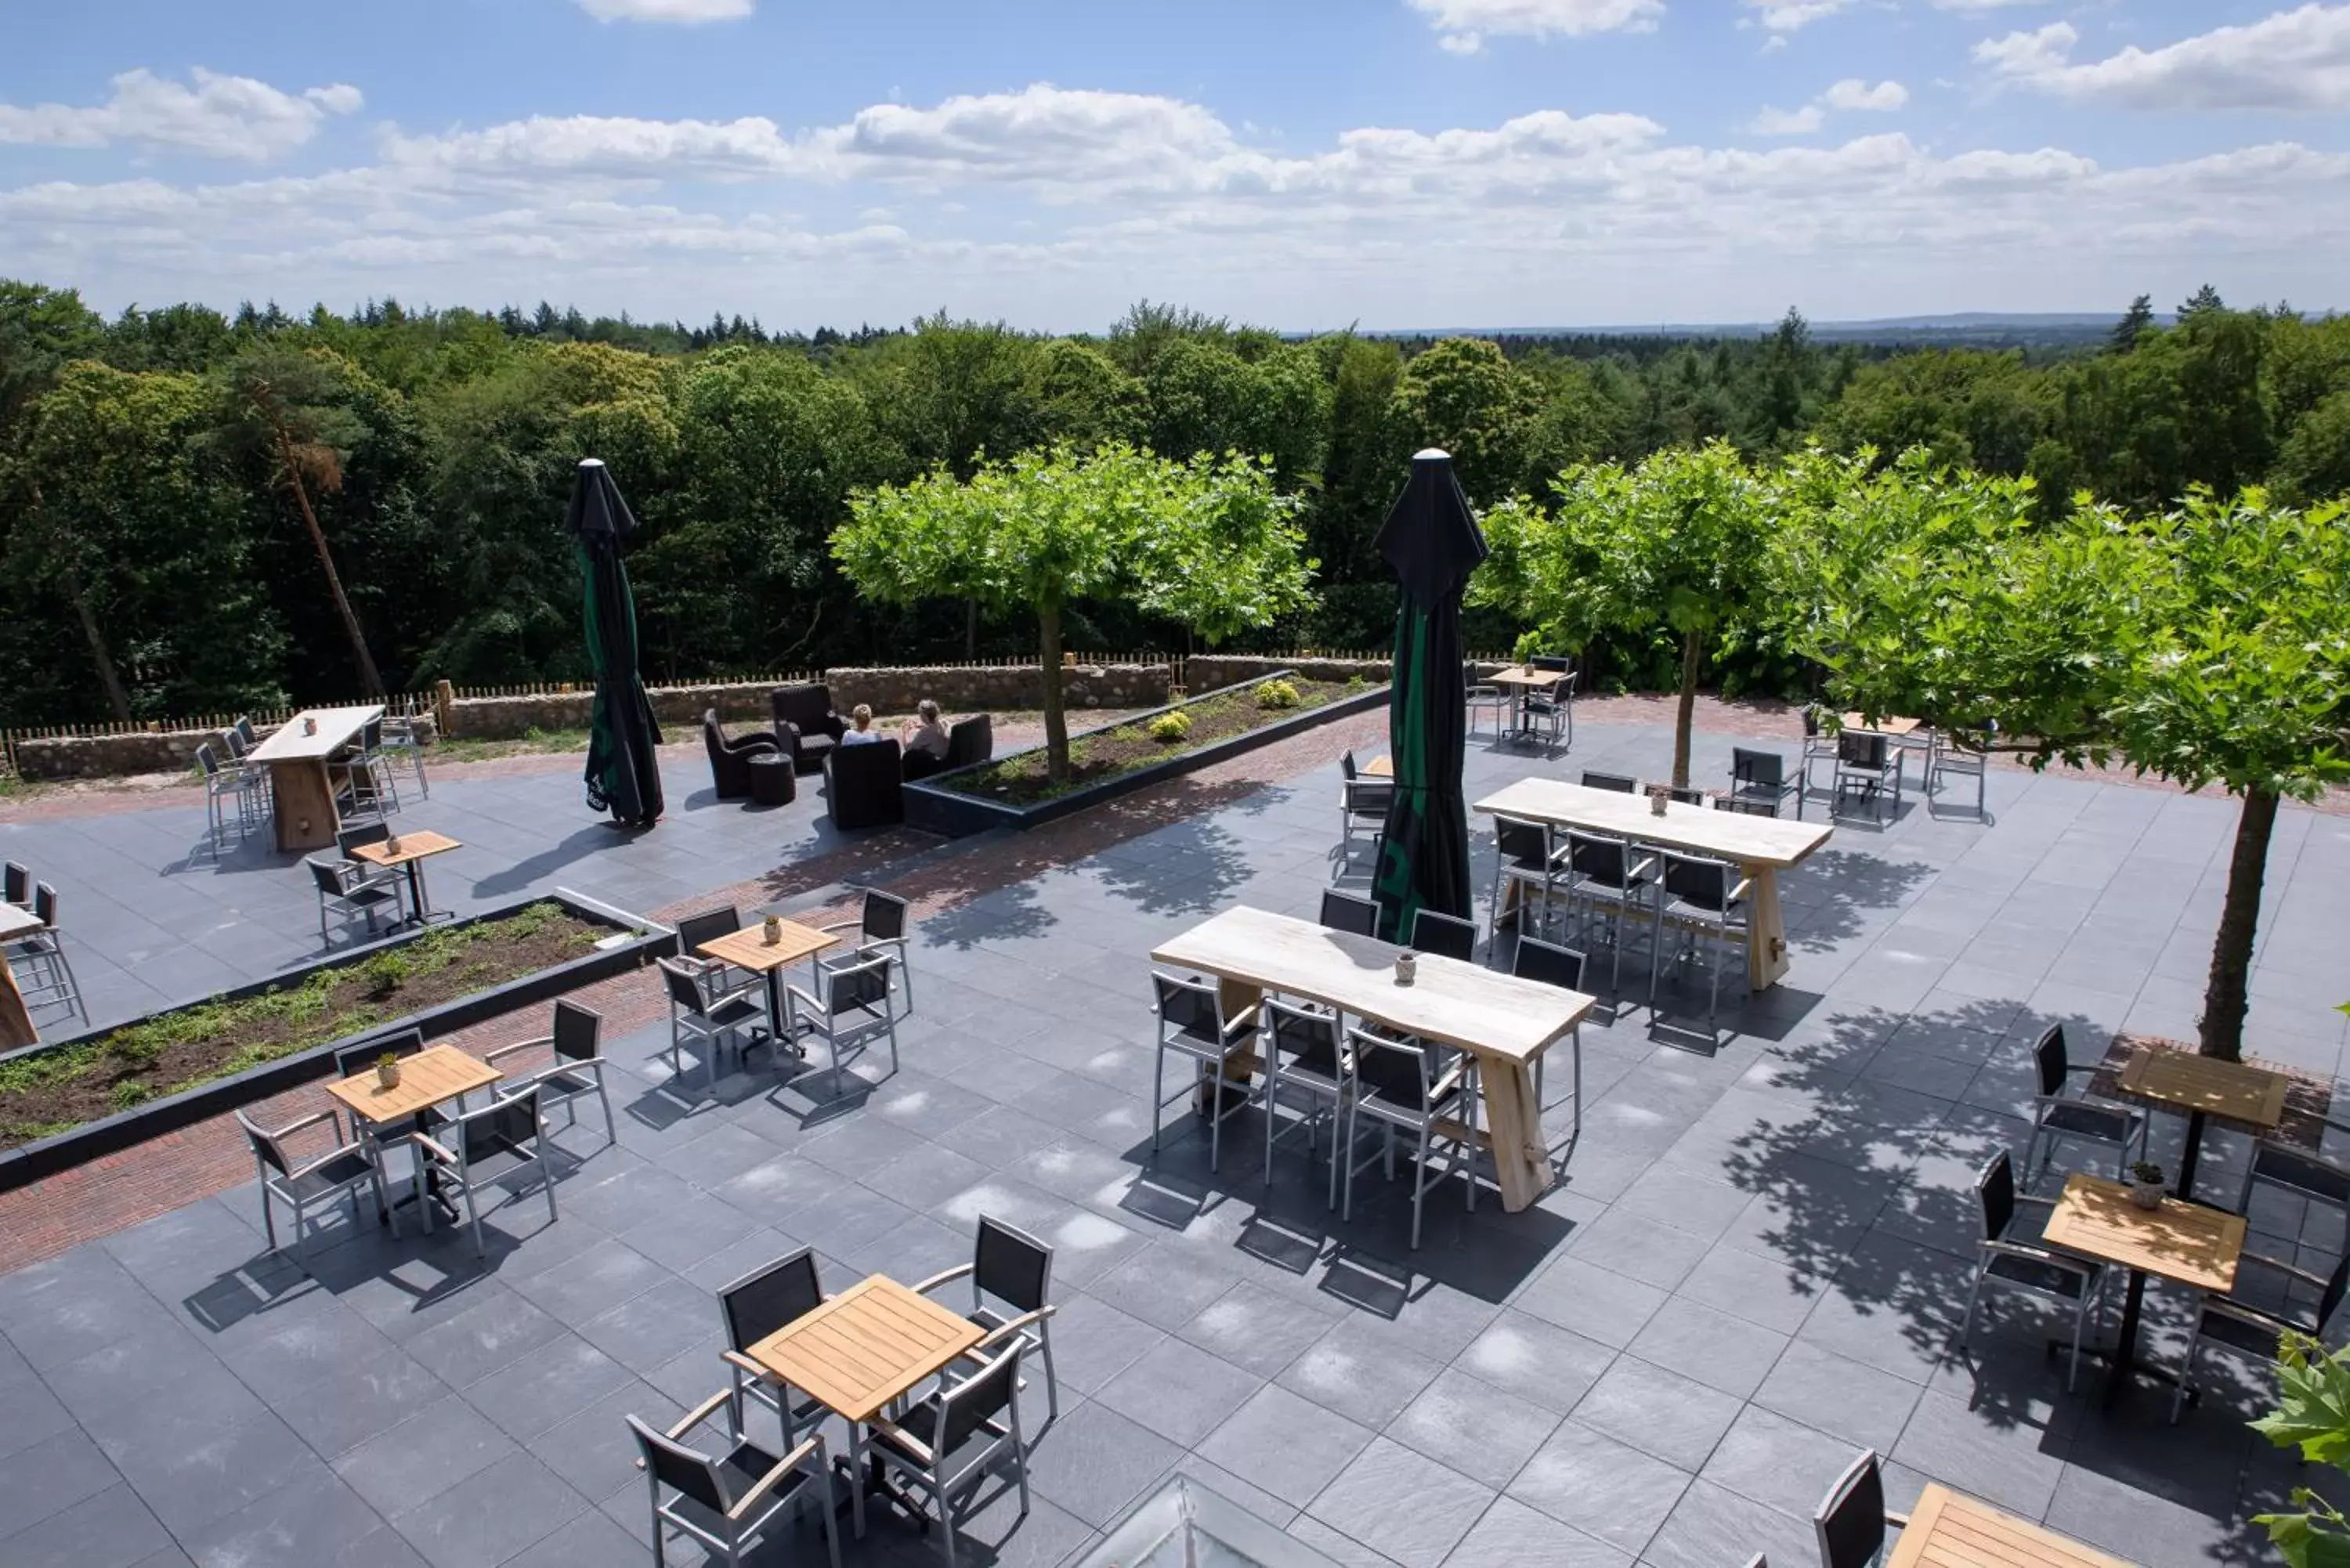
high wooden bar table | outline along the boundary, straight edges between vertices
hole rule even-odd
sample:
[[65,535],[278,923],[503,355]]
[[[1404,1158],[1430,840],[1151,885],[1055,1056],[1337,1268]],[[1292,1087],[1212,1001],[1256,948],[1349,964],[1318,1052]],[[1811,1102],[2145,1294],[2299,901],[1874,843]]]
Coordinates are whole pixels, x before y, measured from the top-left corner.
[[1777,982],[1789,967],[1776,873],[1807,858],[1833,836],[1831,826],[1670,802],[1662,816],[1655,814],[1644,796],[1590,788],[1553,779],[1529,776],[1474,803],[1475,812],[1601,834],[1737,863],[1750,881],[1750,988],[1760,992]]
[[1533,1078],[1533,1064],[1542,1052],[1581,1023],[1596,1004],[1588,995],[1429,953],[1419,953],[1415,984],[1398,984],[1394,966],[1399,946],[1244,906],[1236,906],[1179,935],[1151,952],[1154,962],[1217,976],[1228,1017],[1255,1004],[1264,992],[1311,1001],[1388,1025],[1403,1033],[1451,1045],[1477,1056],[1485,1108],[1485,1129],[1505,1210],[1528,1208],[1552,1182],[1551,1166]]
[[[314,849],[334,846],[341,823],[327,761],[386,711],[380,704],[304,711],[292,716],[244,760],[270,768],[276,843],[281,852]],[[306,721],[315,721],[315,725],[306,731]]]
[[[36,1044],[39,1037],[7,963],[0,959],[0,1049],[14,1049]],[[41,920],[30,911],[13,905],[0,904],[0,942],[14,940],[43,929]]]

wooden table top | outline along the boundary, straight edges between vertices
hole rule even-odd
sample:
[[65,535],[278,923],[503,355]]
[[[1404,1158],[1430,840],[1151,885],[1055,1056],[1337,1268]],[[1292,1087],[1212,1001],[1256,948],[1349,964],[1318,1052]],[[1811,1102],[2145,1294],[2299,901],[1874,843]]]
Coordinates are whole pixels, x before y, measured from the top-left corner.
[[[271,735],[258,744],[244,759],[248,763],[272,763],[324,759],[349,742],[370,721],[381,717],[386,710],[380,705],[360,705],[304,711],[292,716]],[[316,733],[304,734],[303,720],[315,718],[317,726]]]
[[1887,1555],[1886,1568],[2130,1568],[2129,1563],[1934,1482],[1929,1482]]
[[395,855],[384,842],[354,846],[349,852],[355,857],[386,867],[396,867],[463,846],[461,841],[428,830],[399,834],[400,849]]
[[1513,665],[1503,669],[1486,678],[1488,682],[1498,685],[1539,688],[1554,685],[1565,678],[1566,671],[1542,670],[1532,670]]
[[2207,1057],[2198,1054],[2142,1044],[2133,1052],[2119,1079],[2121,1088],[2133,1096],[2266,1129],[2275,1128],[2282,1120],[2288,1085],[2284,1075],[2254,1066]]
[[2157,1210],[2139,1210],[2130,1201],[2130,1188],[2121,1183],[2076,1173],[2069,1177],[2044,1227],[2046,1243],[2199,1289],[2224,1293],[2232,1288],[2246,1238],[2245,1217],[2166,1197]]
[[378,1123],[395,1121],[429,1107],[501,1081],[502,1073],[454,1046],[432,1046],[401,1060],[399,1085],[388,1090],[380,1085],[373,1067],[328,1085],[328,1091],[360,1117]]
[[1912,718],[1887,717],[1870,722],[1864,714],[1848,712],[1842,715],[1841,723],[1844,730],[1876,732],[1898,737],[1912,735],[1926,727],[1923,721]]
[[1596,1004],[1591,996],[1430,953],[1419,954],[1415,984],[1399,986],[1393,973],[1397,945],[1244,906],[1234,906],[1169,940],[1150,954],[1156,963],[1199,971],[1384,1022],[1403,1032],[1520,1064],[1582,1022]]
[[749,971],[762,973],[786,966],[838,944],[838,937],[788,919],[780,921],[780,940],[771,945],[764,940],[761,920],[700,945],[696,951]]
[[867,1421],[985,1337],[978,1324],[887,1276],[876,1273],[752,1345],[746,1355],[773,1376],[813,1397],[850,1422]]
[[12,904],[0,903],[0,940],[10,940],[44,928],[44,924],[33,911]]
[[1382,778],[1393,778],[1392,757],[1383,753],[1370,762],[1361,771],[1365,776]]
[[1474,811],[1585,829],[1731,860],[1748,867],[1786,867],[1799,863],[1829,840],[1832,826],[1669,802],[1665,815],[1655,815],[1646,796],[1589,788],[1555,779],[1529,776],[1474,803]]

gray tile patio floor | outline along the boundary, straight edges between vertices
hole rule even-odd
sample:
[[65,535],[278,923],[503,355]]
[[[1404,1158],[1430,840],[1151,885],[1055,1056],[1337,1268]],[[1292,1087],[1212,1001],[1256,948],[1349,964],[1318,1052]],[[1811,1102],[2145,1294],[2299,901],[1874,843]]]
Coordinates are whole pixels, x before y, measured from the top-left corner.
[[[1898,1495],[1933,1477],[2149,1564],[2249,1562],[2266,1553],[2246,1516],[2282,1495],[2294,1472],[2241,1427],[2260,1395],[2225,1376],[2178,1428],[2150,1386],[2106,1408],[2040,1351],[2047,1324],[2002,1307],[1953,1354],[1972,1232],[1971,1172],[1993,1147],[2020,1147],[2029,1038],[2061,1018],[2085,1057],[2116,1026],[2191,1030],[2232,815],[2226,803],[2002,773],[1991,779],[1995,826],[1913,810],[1885,832],[1848,827],[1787,888],[1795,969],[1711,1055],[1660,1042],[1633,970],[1612,1022],[1586,1028],[1587,1113],[1557,1188],[1523,1214],[1431,1191],[1424,1248],[1409,1253],[1400,1191],[1367,1178],[1351,1225],[1336,1224],[1302,1149],[1284,1146],[1268,1191],[1252,1116],[1231,1123],[1219,1175],[1189,1118],[1149,1157],[1147,951],[1156,940],[1236,899],[1307,914],[1327,877],[1334,775],[1274,787],[924,921],[899,1071],[868,1055],[845,1104],[757,1072],[696,1096],[653,1062],[660,1029],[620,1040],[618,1144],[589,1116],[571,1131],[556,1222],[534,1193],[495,1211],[487,1269],[459,1241],[331,1228],[311,1279],[265,1251],[247,1187],[0,1280],[0,1561],[18,1564],[640,1564],[647,1510],[620,1417],[663,1417],[719,1386],[712,1288],[801,1241],[818,1248],[832,1288],[875,1269],[912,1280],[965,1257],[975,1218],[998,1213],[1055,1243],[1061,1413],[1035,1441],[1032,1511],[998,1494],[972,1526],[977,1562],[1060,1563],[1171,1471],[1185,1471],[1350,1564],[1725,1564],[1814,1561],[1808,1510],[1856,1445],[1887,1453]],[[2290,810],[2279,827],[2251,1037],[2263,1054],[2333,1072],[2344,1047],[2338,950],[2350,913],[2350,822]],[[1663,732],[1586,726],[1571,757],[1544,762],[1471,750],[1471,793],[1533,770],[1660,769]],[[879,1518],[851,1563],[936,1562],[907,1527]],[[2262,1211],[2270,1250],[2327,1235],[2328,1218]],[[2176,1355],[2179,1296],[2151,1291],[2155,1355]],[[2229,1191],[2240,1150],[2221,1137],[2204,1180]],[[1728,742],[1700,737],[1700,774],[1724,772]],[[812,1533],[771,1560],[820,1561]]]

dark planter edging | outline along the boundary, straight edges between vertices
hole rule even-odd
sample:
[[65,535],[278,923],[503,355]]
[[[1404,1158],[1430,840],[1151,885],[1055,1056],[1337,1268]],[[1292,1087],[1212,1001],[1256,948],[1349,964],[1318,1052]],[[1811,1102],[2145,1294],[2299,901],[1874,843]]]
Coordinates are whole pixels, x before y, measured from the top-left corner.
[[[561,888],[470,915],[454,923],[461,927],[503,919],[534,904],[554,902],[577,919],[635,934],[574,960],[406,1016],[384,1022],[317,1046],[138,1106],[0,1154],[0,1192],[8,1191],[332,1074],[335,1052],[410,1028],[421,1029],[427,1040],[447,1036],[474,1024],[640,966],[674,941],[671,929]],[[202,1000],[238,1001],[296,983],[318,971],[348,968],[423,935],[411,931],[353,948]],[[199,1002],[181,1005],[58,1041],[39,1043],[0,1056],[0,1063],[68,1048]]]
[[[1314,729],[1335,720],[1387,704],[1389,688],[1383,684],[1315,708],[1032,805],[1016,806],[940,787],[941,781],[992,765],[1004,759],[992,759],[902,785],[907,826],[956,838],[999,828],[1024,830],[1066,816],[1139,789]],[[1292,673],[1286,670],[1232,684],[1130,717],[1108,728],[1145,724],[1160,714]]]

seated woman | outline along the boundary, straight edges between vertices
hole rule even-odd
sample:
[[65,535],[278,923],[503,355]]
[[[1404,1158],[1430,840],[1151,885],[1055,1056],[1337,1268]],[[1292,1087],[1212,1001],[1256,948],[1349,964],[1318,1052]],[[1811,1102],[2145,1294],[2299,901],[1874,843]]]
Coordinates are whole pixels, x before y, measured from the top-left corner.
[[940,706],[935,701],[925,699],[918,702],[917,714],[904,722],[899,733],[900,747],[910,758],[918,752],[927,753],[937,763],[943,763],[950,751],[950,735],[941,721]]
[[858,703],[851,711],[851,728],[841,737],[840,745],[847,746],[877,742],[885,738],[872,729],[873,713],[869,704]]

